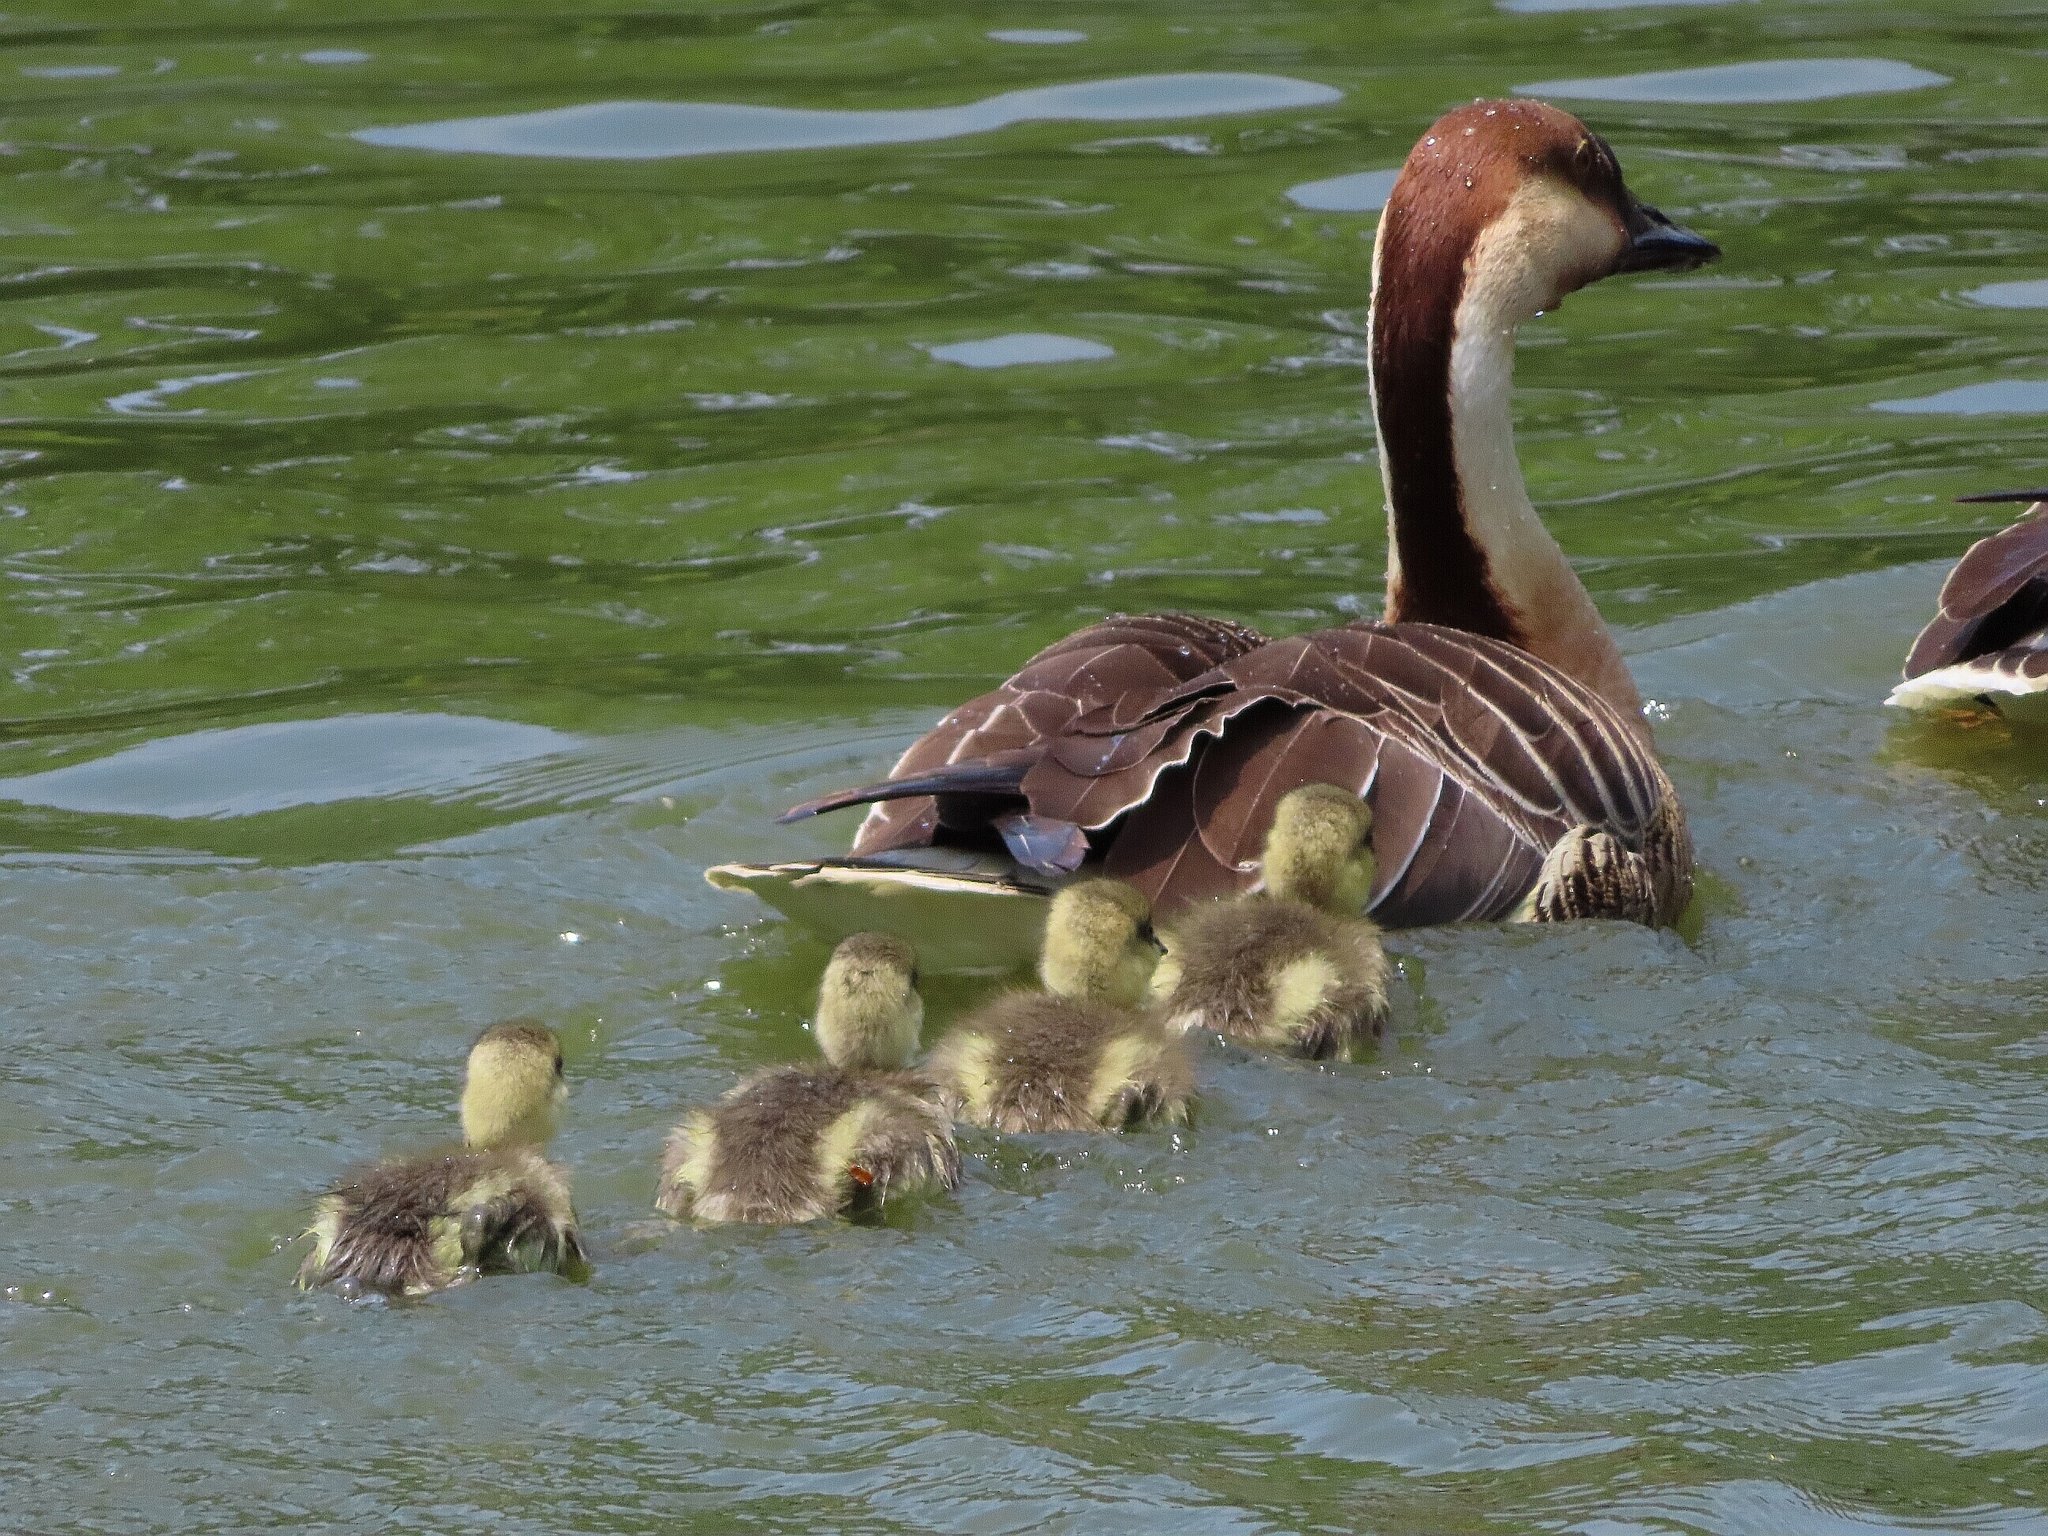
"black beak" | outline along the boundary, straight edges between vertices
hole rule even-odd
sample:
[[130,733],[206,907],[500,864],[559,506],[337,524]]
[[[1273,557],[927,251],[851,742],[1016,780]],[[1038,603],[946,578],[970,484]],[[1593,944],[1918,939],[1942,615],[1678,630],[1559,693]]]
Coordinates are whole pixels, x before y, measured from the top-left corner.
[[1615,268],[1616,272],[1660,271],[1691,271],[1721,256],[1719,246],[1674,223],[1656,208],[1631,199],[1623,220],[1630,244],[1625,247]]

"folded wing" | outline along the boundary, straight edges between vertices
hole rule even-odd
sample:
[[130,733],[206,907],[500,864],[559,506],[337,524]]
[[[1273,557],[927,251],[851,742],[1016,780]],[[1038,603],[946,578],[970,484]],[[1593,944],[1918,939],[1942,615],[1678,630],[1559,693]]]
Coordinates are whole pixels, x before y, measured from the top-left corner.
[[1163,911],[1254,885],[1259,850],[1279,797],[1306,782],[1353,788],[1372,804],[1378,875],[1371,910],[1398,926],[1510,915],[1534,883],[1547,849],[1575,825],[1606,829],[1653,862],[1673,918],[1690,890],[1690,848],[1670,785],[1638,728],[1594,692],[1514,647],[1434,625],[1363,623],[1268,643],[1232,625],[1167,615],[1105,621],[1042,653],[1003,687],[964,706],[907,751],[890,781],[813,804],[879,803],[854,846],[856,855],[935,842],[993,842],[1021,815],[1041,840],[1060,826],[1075,828],[1108,874],[1137,883]]

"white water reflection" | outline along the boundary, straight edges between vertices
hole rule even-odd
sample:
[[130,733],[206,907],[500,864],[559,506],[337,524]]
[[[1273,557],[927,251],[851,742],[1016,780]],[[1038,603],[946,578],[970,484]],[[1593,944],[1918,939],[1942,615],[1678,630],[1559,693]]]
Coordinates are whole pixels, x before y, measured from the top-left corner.
[[564,753],[579,746],[578,738],[546,728],[485,718],[434,713],[380,713],[204,730],[147,742],[102,758],[0,782],[0,799],[63,810],[186,819],[234,817],[375,796],[455,792],[506,765]]
[[1895,414],[2031,414],[2048,413],[2048,380],[2008,379],[1961,386],[1925,396],[1874,403],[1872,409]]
[[2003,282],[1988,284],[1968,292],[1965,297],[1973,302],[1990,307],[2003,308],[2048,308],[2048,279],[2034,279]]
[[1398,168],[1359,172],[1298,185],[1287,190],[1286,197],[1298,206],[1317,211],[1375,212],[1383,207],[1399,174]]
[[935,359],[984,370],[1019,365],[1103,360],[1115,356],[1113,348],[1100,342],[1052,333],[1012,333],[990,338],[929,346],[924,349]]
[[1054,28],[1017,28],[991,30],[986,35],[990,40],[1010,44],[1047,46],[1079,43],[1087,40],[1089,34],[1078,30]]
[[1264,112],[1330,104],[1343,93],[1318,83],[1271,75],[1231,73],[1184,73],[1115,78],[1009,92],[960,106],[888,110],[834,110],[708,102],[602,102],[543,111],[361,129],[352,137],[377,146],[518,156],[633,160],[779,150],[809,150],[934,141],[985,132],[1028,121],[1124,122]]
[[1853,95],[1908,91],[1949,83],[1949,77],[1903,62],[1876,58],[1820,58],[1759,61],[1620,76],[1548,80],[1513,87],[1515,95],[1566,99],[1724,105],[1815,101]]

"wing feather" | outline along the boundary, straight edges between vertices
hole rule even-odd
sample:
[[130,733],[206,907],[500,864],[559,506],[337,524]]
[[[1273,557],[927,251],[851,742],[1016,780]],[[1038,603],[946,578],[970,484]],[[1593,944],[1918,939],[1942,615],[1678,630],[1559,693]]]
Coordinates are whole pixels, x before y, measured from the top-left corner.
[[[891,836],[943,839],[951,832],[987,832],[993,788],[1025,762],[1010,809],[1083,829],[1105,872],[1140,885],[1164,911],[1255,884],[1257,857],[1278,798],[1297,785],[1325,781],[1356,790],[1372,803],[1378,873],[1371,910],[1396,926],[1509,915],[1534,883],[1547,850],[1575,825],[1590,825],[1665,863],[1658,882],[1680,909],[1690,889],[1691,848],[1670,786],[1641,727],[1588,687],[1508,644],[1425,623],[1361,623],[1260,644],[1251,632],[1173,614],[1106,620],[1043,652],[998,690],[957,710],[904,755],[893,776],[939,793],[936,816],[892,825]],[[854,851],[874,852],[872,816]],[[883,785],[841,799],[890,793]]]

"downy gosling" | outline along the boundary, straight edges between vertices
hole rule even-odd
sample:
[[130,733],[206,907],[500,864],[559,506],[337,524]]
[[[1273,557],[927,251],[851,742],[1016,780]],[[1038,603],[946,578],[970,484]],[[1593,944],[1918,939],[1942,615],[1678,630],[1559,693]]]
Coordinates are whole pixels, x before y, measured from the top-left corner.
[[439,1152],[369,1164],[344,1177],[318,1200],[311,1230],[314,1243],[296,1279],[301,1289],[336,1283],[351,1295],[371,1291],[397,1296],[425,1295],[485,1274],[548,1271],[579,1275],[587,1266],[566,1175],[542,1155],[566,1097],[560,1042],[553,1031],[530,1019],[495,1024],[478,1036],[469,1053],[459,1111],[464,1145]]
[[1370,808],[1354,792],[1323,783],[1295,788],[1280,799],[1263,848],[1263,890],[1197,909],[1175,929],[1153,986],[1170,1028],[1213,1031],[1233,1040],[1321,1059],[1382,1035],[1387,1021],[1389,968],[1377,925],[1362,914],[1374,878]]
[[838,944],[822,977],[813,1030],[827,1067],[782,1066],[749,1075],[713,1106],[692,1112],[670,1133],[655,1204],[667,1214],[710,1222],[798,1223],[883,1204],[891,1194],[936,1186],[952,1190],[959,1182],[960,1164],[949,1117],[934,1099],[931,1082],[906,1071],[918,1048],[923,1012],[913,949],[898,937],[865,932]]
[[1039,971],[1045,991],[1013,991],[992,1000],[955,1028],[933,1051],[928,1067],[949,1109],[964,1122],[1010,1132],[1115,1130],[1145,1121],[1185,1122],[1193,1095],[1193,1073],[1185,1044],[1140,1009],[1159,951],[1143,893],[1120,881],[1086,880],[1062,888],[1049,905]]

